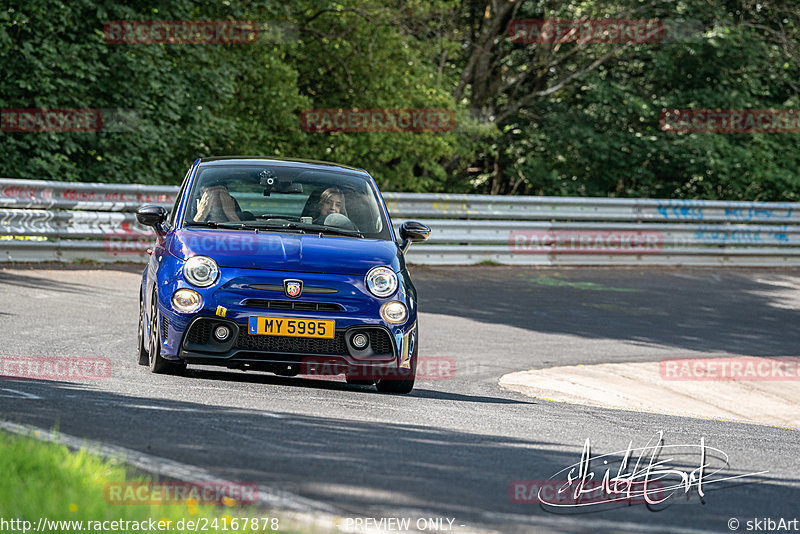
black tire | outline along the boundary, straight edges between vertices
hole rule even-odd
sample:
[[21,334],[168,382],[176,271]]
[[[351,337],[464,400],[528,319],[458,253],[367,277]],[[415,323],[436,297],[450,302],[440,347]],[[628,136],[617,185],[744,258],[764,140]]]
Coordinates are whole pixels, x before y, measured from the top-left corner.
[[413,389],[415,381],[415,369],[413,369],[414,373],[407,378],[381,379],[375,383],[378,392],[396,394],[409,394]]
[[396,394],[407,394],[411,392],[415,383],[415,379],[417,362],[416,345],[419,343],[415,343],[415,351],[411,358],[411,369],[397,369],[396,375],[389,378],[381,379],[377,380],[375,384],[378,392]]
[[144,312],[142,299],[140,291],[139,308],[138,331],[138,348],[137,352],[138,364],[144,366],[149,365],[149,360],[144,331]]
[[158,374],[181,374],[186,368],[186,363],[175,363],[165,360],[161,356],[160,323],[157,302],[157,293],[155,290],[152,296],[150,310],[150,331],[149,340],[148,361],[151,372]]

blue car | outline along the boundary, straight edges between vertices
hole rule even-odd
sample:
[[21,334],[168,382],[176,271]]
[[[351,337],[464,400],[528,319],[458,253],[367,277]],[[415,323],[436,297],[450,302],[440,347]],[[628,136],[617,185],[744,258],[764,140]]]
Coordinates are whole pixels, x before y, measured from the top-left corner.
[[349,384],[375,385],[380,392],[409,393],[414,385],[418,353],[417,294],[405,264],[404,254],[411,243],[426,240],[431,230],[419,222],[405,221],[396,237],[385,205],[372,177],[364,170],[323,162],[251,157],[197,159],[188,172],[172,211],[156,205],[143,206],[137,210],[137,221],[156,230],[156,241],[141,282],[137,361],[155,373],[180,372],[189,364],[222,366],[235,369],[265,371],[286,376],[302,374],[332,375],[344,374]]

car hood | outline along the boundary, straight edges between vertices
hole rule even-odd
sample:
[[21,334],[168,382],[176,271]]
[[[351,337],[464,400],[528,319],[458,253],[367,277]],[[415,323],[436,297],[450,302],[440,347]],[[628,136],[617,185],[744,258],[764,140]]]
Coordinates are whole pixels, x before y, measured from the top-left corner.
[[359,275],[364,275],[373,267],[380,265],[390,266],[396,272],[402,270],[402,258],[396,244],[391,241],[364,239],[314,234],[296,234],[215,229],[201,229],[189,228],[168,233],[166,246],[170,254],[184,260],[194,255],[204,255],[213,258],[220,267]]

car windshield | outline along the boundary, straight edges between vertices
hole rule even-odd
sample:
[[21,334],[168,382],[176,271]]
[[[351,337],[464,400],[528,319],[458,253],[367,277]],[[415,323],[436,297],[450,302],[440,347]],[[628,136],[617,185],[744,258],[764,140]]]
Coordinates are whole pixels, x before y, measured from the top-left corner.
[[184,215],[183,226],[203,226],[213,228],[235,228],[304,233],[325,233],[360,238],[391,239],[391,231],[380,207],[379,198],[366,178],[357,174],[324,170],[316,170],[280,165],[202,165],[188,195],[189,201]]

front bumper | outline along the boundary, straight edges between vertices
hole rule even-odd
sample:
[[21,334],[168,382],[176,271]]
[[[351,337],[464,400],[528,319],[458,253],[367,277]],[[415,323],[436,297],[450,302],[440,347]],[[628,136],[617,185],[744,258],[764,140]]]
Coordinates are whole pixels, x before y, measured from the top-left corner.
[[[327,359],[334,359],[353,365],[378,364],[390,364],[396,362],[399,354],[398,345],[391,331],[386,326],[364,324],[335,329],[334,339],[249,334],[247,324],[220,317],[197,317],[190,324],[183,337],[178,356],[189,363],[199,363],[223,365],[253,363],[297,363]],[[368,345],[362,349],[356,349],[351,340],[356,333],[364,333],[369,339]],[[212,332],[220,326],[226,326],[231,333],[224,341],[217,340]]]
[[[180,287],[190,287],[181,279],[162,285],[159,292],[159,306],[162,317],[162,358],[195,364],[225,366],[235,368],[274,370],[316,362],[324,362],[353,367],[400,368],[408,369],[417,339],[413,286],[401,283],[397,293],[388,299],[378,299],[368,293],[361,277],[273,271],[256,271],[249,269],[235,272],[227,279],[207,289],[193,288],[202,294],[204,307],[194,314],[179,313],[172,308],[170,301],[172,293]],[[248,320],[252,316],[304,319],[334,320],[335,326],[335,339],[324,339],[248,334]],[[380,306],[391,300],[399,300],[408,307],[408,319],[397,326],[386,322],[380,317]],[[306,288],[328,288],[333,292],[305,293],[298,299],[289,299],[279,290],[285,278],[302,278]],[[371,341],[364,350],[357,350],[350,341],[356,332],[366,333]],[[233,333],[226,342],[218,342],[211,332],[219,325],[227,325]]]

